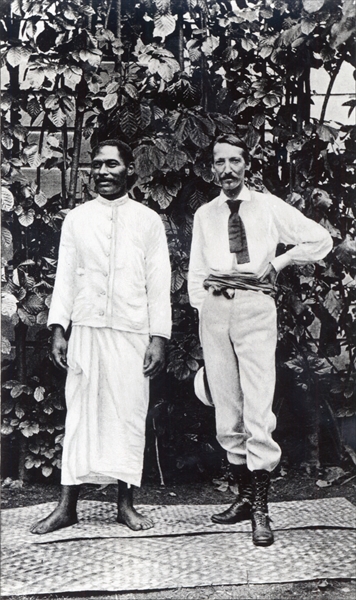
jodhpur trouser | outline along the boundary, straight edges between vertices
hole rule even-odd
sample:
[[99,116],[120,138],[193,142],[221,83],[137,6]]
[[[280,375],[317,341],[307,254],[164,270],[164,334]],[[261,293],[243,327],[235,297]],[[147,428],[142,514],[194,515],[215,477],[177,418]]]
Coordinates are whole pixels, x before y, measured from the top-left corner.
[[217,440],[226,451],[229,462],[236,465],[246,463],[249,471],[263,469],[271,472],[280,461],[281,451],[278,445],[271,437],[276,425],[276,418],[272,411],[272,407],[275,385],[275,353],[277,337],[276,310],[274,299],[265,293],[246,290],[235,290],[234,298],[229,299],[221,295],[216,296],[210,291],[204,302],[200,317],[201,338],[208,382],[216,412]]

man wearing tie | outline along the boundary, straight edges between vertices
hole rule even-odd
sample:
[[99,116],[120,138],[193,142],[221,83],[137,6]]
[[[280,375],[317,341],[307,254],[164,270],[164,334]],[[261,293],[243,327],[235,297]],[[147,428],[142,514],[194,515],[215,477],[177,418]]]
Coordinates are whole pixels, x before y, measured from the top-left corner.
[[[199,310],[201,340],[203,349],[208,390],[216,411],[217,440],[225,450],[239,488],[239,495],[234,503],[225,511],[212,516],[213,522],[229,524],[252,518],[253,544],[266,547],[274,542],[273,534],[270,528],[267,502],[270,474],[280,461],[281,450],[271,436],[277,423],[272,408],[275,385],[275,353],[277,337],[276,309],[274,301],[277,273],[290,264],[301,265],[323,259],[332,247],[331,237],[324,228],[272,194],[249,190],[244,183],[246,169],[249,165],[249,154],[246,146],[236,135],[220,135],[214,143],[212,168],[217,182],[222,188],[220,195],[198,209],[195,215],[188,281],[190,303]],[[294,246],[283,254],[275,257],[278,243]]]

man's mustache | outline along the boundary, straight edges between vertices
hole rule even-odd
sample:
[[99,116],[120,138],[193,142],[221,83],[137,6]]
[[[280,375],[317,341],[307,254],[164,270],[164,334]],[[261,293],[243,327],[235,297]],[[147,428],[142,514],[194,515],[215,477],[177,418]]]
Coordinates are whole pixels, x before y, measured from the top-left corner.
[[237,180],[237,178],[232,175],[226,175],[224,176],[219,178],[222,180],[230,179]]

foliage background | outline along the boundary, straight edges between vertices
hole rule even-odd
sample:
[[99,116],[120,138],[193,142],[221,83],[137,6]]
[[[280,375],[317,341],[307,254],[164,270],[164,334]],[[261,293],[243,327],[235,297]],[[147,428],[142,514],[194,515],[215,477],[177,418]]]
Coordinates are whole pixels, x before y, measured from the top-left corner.
[[[67,211],[94,196],[89,175],[89,148],[99,140],[118,136],[133,146],[137,177],[131,183],[134,197],[159,212],[164,222],[171,252],[172,272],[173,336],[168,349],[167,374],[153,384],[149,417],[146,471],[161,480],[198,478],[222,473],[224,458],[214,439],[214,415],[193,397],[193,376],[202,363],[195,312],[188,304],[186,281],[194,210],[217,194],[210,168],[211,142],[218,133],[235,132],[247,142],[253,158],[248,184],[259,190],[268,189],[325,226],[334,238],[334,251],[324,260],[312,266],[287,268],[280,277],[276,409],[280,424],[276,435],[284,448],[285,458],[311,468],[343,462],[345,454],[354,459],[353,450],[341,443],[336,417],[354,414],[355,366],[355,148],[356,126],[324,120],[333,85],[344,61],[355,67],[355,19],[352,0],[140,0],[18,0],[1,2],[0,29],[3,77],[2,109],[2,211],[3,414],[2,431],[16,477],[25,480],[29,473],[49,477],[58,474],[64,425],[63,378],[48,361],[48,332],[45,327],[55,272],[61,224]],[[326,69],[330,79],[319,118],[311,118],[311,69]],[[345,102],[351,115],[356,103],[355,97]]]

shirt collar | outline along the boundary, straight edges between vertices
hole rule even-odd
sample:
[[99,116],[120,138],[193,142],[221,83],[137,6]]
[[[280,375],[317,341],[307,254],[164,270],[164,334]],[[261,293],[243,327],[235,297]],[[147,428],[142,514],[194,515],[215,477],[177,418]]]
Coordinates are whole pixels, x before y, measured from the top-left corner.
[[114,200],[109,200],[99,195],[96,198],[96,200],[105,205],[109,207],[115,207],[120,206],[124,204],[130,199],[128,194],[126,192],[126,194]]
[[[235,200],[248,201],[252,200],[251,199],[251,194],[250,190],[244,184],[238,196]],[[221,206],[229,200],[231,200],[229,197],[228,198],[222,189],[219,196],[218,205]]]

